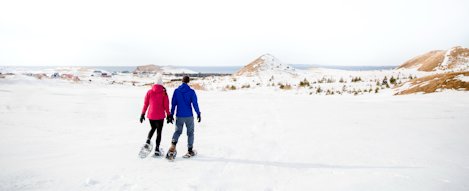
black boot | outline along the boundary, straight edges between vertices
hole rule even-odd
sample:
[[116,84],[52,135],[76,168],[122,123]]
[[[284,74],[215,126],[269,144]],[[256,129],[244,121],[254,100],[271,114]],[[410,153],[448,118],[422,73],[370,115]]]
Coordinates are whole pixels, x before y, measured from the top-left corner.
[[197,155],[196,154],[193,150],[193,148],[189,148],[188,151],[188,155],[193,156]]
[[159,148],[155,148],[155,152],[154,155],[158,157],[161,156],[162,153],[160,152]]
[[147,140],[145,145],[144,146],[145,149],[149,149],[150,147],[150,140]]

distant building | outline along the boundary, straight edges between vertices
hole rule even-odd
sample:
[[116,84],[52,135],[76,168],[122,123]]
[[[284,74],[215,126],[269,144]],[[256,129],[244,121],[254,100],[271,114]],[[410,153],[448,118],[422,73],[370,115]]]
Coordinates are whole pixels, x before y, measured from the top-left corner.
[[105,73],[101,73],[101,77],[111,77],[111,75],[108,75],[108,74],[104,72]]

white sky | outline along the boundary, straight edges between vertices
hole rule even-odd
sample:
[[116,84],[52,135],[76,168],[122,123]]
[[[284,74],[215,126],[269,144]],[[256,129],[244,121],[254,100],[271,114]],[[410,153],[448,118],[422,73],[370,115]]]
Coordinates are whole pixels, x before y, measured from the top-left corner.
[[23,0],[0,0],[0,65],[119,65],[124,66],[149,64],[191,66],[221,66],[244,65],[264,53],[270,53],[286,64],[355,65],[398,65],[412,57],[436,49],[447,49],[456,45],[469,47],[469,0],[337,0],[309,1],[287,0],[282,1],[270,0],[241,0],[231,1],[213,0],[117,1],[81,0],[77,1]]

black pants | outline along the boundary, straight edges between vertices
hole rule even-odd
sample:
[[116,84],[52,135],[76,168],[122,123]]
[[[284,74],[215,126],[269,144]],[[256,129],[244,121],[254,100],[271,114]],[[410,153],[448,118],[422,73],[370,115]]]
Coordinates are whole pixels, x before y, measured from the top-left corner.
[[152,137],[156,129],[157,132],[157,134],[155,150],[158,150],[161,140],[161,136],[163,125],[164,120],[163,119],[161,120],[149,120],[151,127],[151,129],[148,135],[148,138],[146,142],[149,144]]

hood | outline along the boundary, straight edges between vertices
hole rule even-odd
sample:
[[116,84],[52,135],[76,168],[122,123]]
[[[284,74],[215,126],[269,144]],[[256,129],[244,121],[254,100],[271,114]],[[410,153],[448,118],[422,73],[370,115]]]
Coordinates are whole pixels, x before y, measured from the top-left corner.
[[157,92],[155,93],[159,93],[164,92],[164,87],[163,86],[158,84],[154,84],[152,87],[152,91]]
[[183,83],[178,87],[178,91],[179,90],[183,93],[187,92],[191,90],[190,86],[185,83]]
[[155,84],[163,85],[163,82],[162,77],[159,73],[157,76],[156,74],[156,83]]

